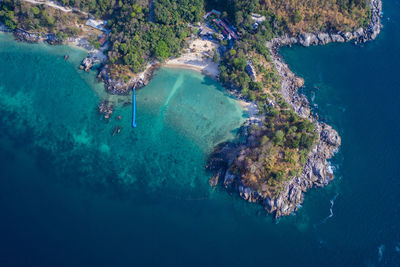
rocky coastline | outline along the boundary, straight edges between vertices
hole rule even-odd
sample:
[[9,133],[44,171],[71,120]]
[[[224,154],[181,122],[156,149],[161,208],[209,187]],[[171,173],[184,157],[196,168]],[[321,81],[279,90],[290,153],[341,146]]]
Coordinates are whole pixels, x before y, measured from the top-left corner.
[[53,45],[62,44],[62,40],[56,37],[56,35],[49,33],[48,34],[44,33],[34,33],[26,31],[22,29],[15,29],[13,32],[15,39],[18,41],[30,43],[46,42],[49,44]]
[[318,137],[314,146],[308,155],[308,159],[301,174],[289,180],[283,185],[283,189],[277,197],[263,197],[261,193],[242,184],[238,175],[231,173],[229,169],[235,158],[243,154],[245,150],[252,147],[256,136],[251,130],[251,122],[247,122],[241,129],[241,139],[246,141],[239,144],[221,144],[210,157],[207,167],[216,174],[210,180],[210,186],[216,186],[220,181],[228,189],[239,193],[240,197],[247,201],[260,203],[268,213],[274,214],[276,218],[287,215],[297,211],[304,199],[304,192],[313,187],[322,187],[327,185],[335,178],[329,167],[328,161],[335,153],[341,144],[341,139],[337,132],[331,126],[319,121],[317,115],[312,115],[307,98],[303,95],[299,95],[298,90],[305,82],[300,78],[296,77],[278,53],[280,47],[298,44],[305,46],[316,45],[322,45],[332,42],[349,42],[362,43],[376,38],[382,27],[381,22],[382,4],[381,0],[371,0],[371,19],[369,24],[365,29],[361,28],[353,32],[325,33],[306,33],[295,36],[284,36],[274,39],[266,44],[270,51],[272,60],[281,79],[281,89],[284,100],[289,103],[295,112],[302,117],[308,119],[314,123]]
[[[272,39],[268,44],[270,49],[275,50],[280,47],[284,46],[288,46],[292,45],[297,44],[307,47],[311,45],[324,45],[333,42],[338,42],[340,43],[353,41],[356,44],[363,43],[368,41],[373,40],[378,36],[382,27],[381,21],[382,7],[382,0],[370,0],[371,13],[371,17],[370,22],[365,29],[360,28],[352,32],[341,32],[331,33],[327,32],[309,33],[304,33],[297,36],[293,36],[285,35],[281,37]],[[273,53],[275,51],[270,51]]]

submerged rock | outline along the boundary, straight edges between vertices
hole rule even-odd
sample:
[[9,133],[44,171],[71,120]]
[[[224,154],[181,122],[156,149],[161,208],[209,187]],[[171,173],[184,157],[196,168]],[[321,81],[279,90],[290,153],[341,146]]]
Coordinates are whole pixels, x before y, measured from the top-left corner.
[[81,69],[85,70],[87,72],[90,70],[93,65],[94,62],[92,57],[86,57],[82,62],[80,68]]
[[98,109],[99,107],[99,112],[104,118],[105,119],[110,119],[113,113],[113,107],[112,103],[107,100],[105,100],[100,103]]

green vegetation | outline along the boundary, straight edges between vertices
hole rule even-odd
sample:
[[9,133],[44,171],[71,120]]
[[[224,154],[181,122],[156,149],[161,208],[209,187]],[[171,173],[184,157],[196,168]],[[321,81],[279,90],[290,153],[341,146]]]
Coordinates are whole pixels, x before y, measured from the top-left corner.
[[231,167],[231,171],[240,175],[243,184],[257,190],[265,196],[273,197],[277,195],[282,187],[282,183],[301,172],[307,159],[307,156],[314,143],[317,138],[313,123],[307,120],[301,118],[290,109],[279,110],[269,106],[269,110],[266,114],[266,118],[263,126],[259,127],[253,126],[250,130],[251,135],[257,137],[256,143],[251,146],[250,149],[245,149],[245,154],[237,158]]
[[304,32],[330,31],[334,32],[346,30],[353,30],[361,26],[366,26],[369,19],[369,6],[365,0],[307,0],[309,1],[296,0],[286,1],[278,0],[208,0],[208,7],[213,8],[217,7],[227,11],[232,22],[235,22],[236,26],[245,30],[250,30],[253,22],[251,18],[252,13],[260,14],[267,17],[260,30],[280,35],[284,33],[288,33],[295,34]]
[[[140,6],[138,2],[134,0],[127,0],[121,7],[115,8],[113,16],[109,21],[109,26],[111,30],[110,39],[113,44],[109,52],[109,57],[114,69],[117,73],[124,69],[128,72],[136,73],[144,69],[146,62],[150,61],[153,57],[163,61],[172,56],[178,56],[180,51],[186,44],[186,39],[191,33],[187,25],[199,16],[197,11],[191,12],[190,10],[202,10],[200,6],[196,9],[185,1],[171,1],[159,0],[154,2],[154,15],[155,23],[149,21],[149,10],[147,5]],[[173,5],[174,22],[165,17],[165,6]],[[182,11],[182,6],[189,7],[189,10]]]
[[178,0],[180,1],[172,0],[156,0],[154,4],[154,13],[156,22],[167,25],[175,25],[179,24],[183,22],[196,22],[200,20],[204,13],[203,0]]
[[13,0],[4,0],[0,2],[0,21],[12,30],[18,27],[28,31],[52,33],[56,34],[60,39],[64,39],[69,36],[73,36],[81,33],[80,29],[76,27],[76,23],[82,23],[82,17],[69,13],[64,13],[56,9],[47,7],[43,5],[35,6],[25,2],[21,2]]

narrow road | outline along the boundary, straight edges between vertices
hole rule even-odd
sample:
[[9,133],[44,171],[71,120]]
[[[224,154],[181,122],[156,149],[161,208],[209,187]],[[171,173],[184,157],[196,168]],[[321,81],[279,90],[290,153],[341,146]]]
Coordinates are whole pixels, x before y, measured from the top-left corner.
[[43,5],[41,4],[63,11],[61,12],[66,12],[66,13],[74,11],[79,12],[85,15],[88,15],[88,13],[82,11],[77,9],[73,8],[72,9],[64,7],[60,5],[55,2],[51,1],[45,1],[27,0],[22,0],[24,1],[32,4],[39,5]]
[[154,23],[155,22],[154,19],[154,2],[155,1],[151,0],[149,6],[150,13],[149,16],[149,21]]

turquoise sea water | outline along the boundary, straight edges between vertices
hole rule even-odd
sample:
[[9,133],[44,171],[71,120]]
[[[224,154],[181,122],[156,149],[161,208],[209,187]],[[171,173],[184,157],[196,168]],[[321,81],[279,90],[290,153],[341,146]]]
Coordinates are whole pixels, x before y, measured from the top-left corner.
[[[141,266],[146,265],[191,266],[231,265],[238,266],[397,266],[400,262],[399,204],[400,200],[399,140],[397,136],[400,128],[399,112],[400,86],[397,78],[400,41],[400,5],[398,1],[385,2],[384,30],[376,41],[358,47],[351,44],[334,44],[322,47],[282,49],[282,54],[294,71],[306,80],[305,92],[321,119],[336,127],[344,142],[332,163],[337,178],[326,188],[312,190],[307,194],[303,206],[297,214],[275,221],[255,205],[247,203],[221,189],[211,190],[208,185],[209,174],[204,171],[206,157],[215,144],[233,137],[245,116],[237,104],[213,81],[191,71],[164,69],[158,71],[149,86],[137,92],[138,128],[132,130],[130,97],[110,97],[116,104],[115,114],[109,122],[101,119],[96,110],[100,99],[108,98],[101,84],[94,82],[94,73],[87,74],[76,69],[85,52],[65,47],[53,47],[15,43],[9,35],[0,34],[0,266]],[[113,137],[111,133],[116,125],[121,126],[121,134]],[[66,62],[62,58],[67,52],[71,59]],[[121,122],[114,118],[119,115],[123,116]]]

